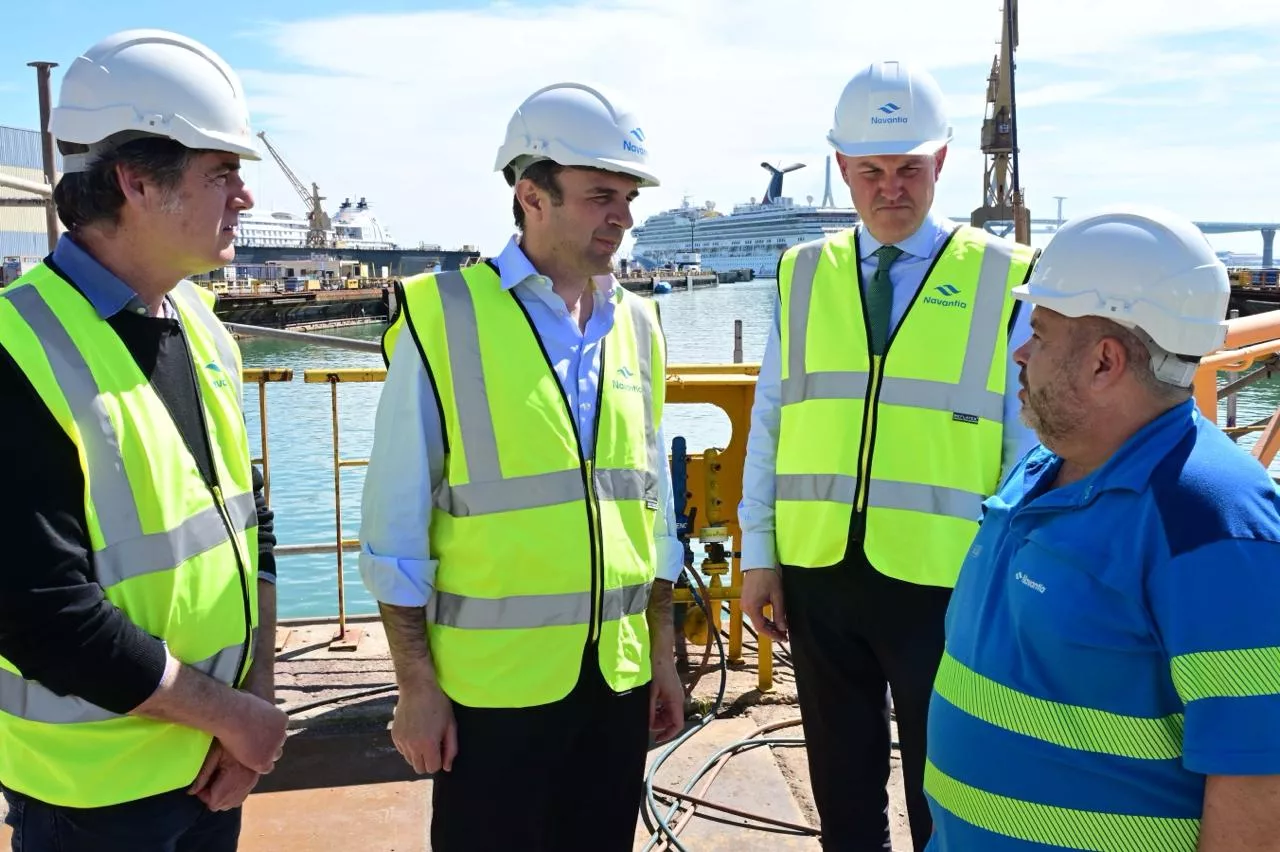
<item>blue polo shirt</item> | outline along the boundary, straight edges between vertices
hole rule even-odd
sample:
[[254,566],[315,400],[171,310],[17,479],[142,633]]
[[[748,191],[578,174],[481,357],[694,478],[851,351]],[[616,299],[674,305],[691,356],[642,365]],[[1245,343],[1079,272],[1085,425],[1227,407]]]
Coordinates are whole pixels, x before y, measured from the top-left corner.
[[1206,775],[1280,774],[1280,496],[1264,468],[1200,415],[1190,400],[1163,414],[1132,437],[1107,463],[1081,481],[1052,490],[1062,460],[1041,446],[1030,452],[984,506],[983,522],[962,567],[946,620],[946,647],[930,706],[925,784],[936,828],[929,852],[998,852],[1034,849],[1146,850],[1172,852],[1196,850]]

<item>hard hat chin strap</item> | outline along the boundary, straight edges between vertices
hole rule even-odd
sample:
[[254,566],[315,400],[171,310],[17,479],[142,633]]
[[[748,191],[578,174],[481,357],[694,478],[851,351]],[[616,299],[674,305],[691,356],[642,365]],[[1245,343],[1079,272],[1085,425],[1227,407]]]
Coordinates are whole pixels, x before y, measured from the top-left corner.
[[525,172],[531,166],[548,158],[529,155],[521,155],[512,161],[509,165],[513,175],[512,185],[519,182]]
[[1129,330],[1145,345],[1150,355],[1150,366],[1153,373],[1160,381],[1182,388],[1192,387],[1200,359],[1169,352],[1161,347],[1141,328],[1132,325]]

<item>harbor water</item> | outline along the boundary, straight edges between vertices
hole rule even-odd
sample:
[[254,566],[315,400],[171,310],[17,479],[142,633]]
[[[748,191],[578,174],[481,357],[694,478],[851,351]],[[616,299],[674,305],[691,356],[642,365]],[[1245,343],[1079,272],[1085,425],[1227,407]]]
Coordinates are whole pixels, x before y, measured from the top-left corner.
[[[382,368],[381,356],[314,345],[262,339],[240,341],[246,368],[293,368],[294,381],[268,385],[268,433],[272,504],[277,535],[281,544],[333,544],[335,524],[330,387],[326,384],[303,384],[303,370],[346,367]],[[763,355],[777,286],[771,278],[653,296],[659,302],[671,363],[732,362],[734,319],[743,320],[743,360],[757,363]],[[278,561],[278,605],[280,617],[331,615],[337,613],[336,558],[332,553],[283,556]],[[339,384],[339,446],[342,459],[368,459],[381,382]],[[711,405],[670,405],[663,429],[668,447],[675,436],[685,437],[689,453],[726,445],[730,431],[727,415]],[[359,510],[365,467],[346,467],[340,473],[343,537],[356,538],[359,532]],[[351,552],[343,555],[345,600],[347,614],[375,612],[377,607],[360,582],[357,553]],[[260,455],[257,385],[246,384],[245,405],[253,453]],[[386,326],[368,325],[324,332],[328,335],[377,340]]]
[[[268,435],[270,455],[271,499],[279,541],[283,544],[333,544],[335,519],[330,390],[327,384],[303,384],[303,370],[331,368],[381,368],[381,356],[306,344],[256,339],[241,341],[246,368],[293,368],[294,381],[268,385]],[[660,307],[671,363],[711,363],[732,361],[734,320],[743,321],[743,360],[757,363],[763,355],[777,286],[771,278],[654,296]],[[336,557],[328,553],[284,556],[278,560],[280,617],[333,615],[337,612]],[[376,407],[382,384],[372,382],[339,384],[339,446],[342,459],[367,459],[372,443]],[[726,445],[730,431],[728,417],[711,405],[670,405],[665,420],[665,439],[684,436],[690,453]],[[1239,395],[1237,418],[1242,426],[1271,413],[1280,402],[1280,382],[1266,381],[1250,387]],[[343,535],[347,538],[357,538],[364,467],[343,467],[340,483]],[[377,608],[360,581],[356,552],[343,555],[347,614],[375,612]],[[246,385],[246,411],[254,454],[260,454],[257,386]],[[369,325],[325,332],[332,335],[377,341],[385,326]],[[1219,423],[1225,423],[1225,401],[1220,404]],[[1241,439],[1243,448],[1252,444],[1252,435]]]

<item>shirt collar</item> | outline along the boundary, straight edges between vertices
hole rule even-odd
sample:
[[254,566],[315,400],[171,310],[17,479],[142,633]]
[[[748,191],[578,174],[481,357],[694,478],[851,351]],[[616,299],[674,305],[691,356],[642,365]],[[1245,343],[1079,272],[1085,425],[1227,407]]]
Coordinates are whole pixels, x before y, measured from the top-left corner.
[[[1156,467],[1189,433],[1198,427],[1202,419],[1194,399],[1188,399],[1155,418],[1137,431],[1102,465],[1077,484],[1085,487],[1069,492],[1073,502],[1084,502],[1092,494],[1111,489],[1125,489],[1140,492],[1145,490]],[[1039,447],[1026,466],[1027,479],[1038,481],[1042,476],[1055,476],[1061,460],[1057,455]]]
[[[923,259],[931,258],[936,248],[954,229],[954,225],[947,220],[937,216],[931,210],[918,229],[908,237],[894,244],[906,254]],[[860,226],[858,237],[859,250],[863,260],[870,258],[883,244],[874,238],[865,226]]]
[[[149,314],[148,308],[135,291],[98,261],[87,251],[72,239],[69,234],[64,233],[59,239],[52,254],[53,263],[64,271],[94,308],[102,319],[108,319],[123,311],[141,314]],[[171,316],[167,303],[164,307],[164,316]]]
[[[507,291],[531,278],[537,278],[547,281],[549,286],[550,280],[540,274],[520,247],[517,236],[513,235],[498,256],[493,261],[498,270],[502,288]],[[611,300],[615,295],[618,285],[616,278],[611,274],[593,276],[592,280],[598,293]]]

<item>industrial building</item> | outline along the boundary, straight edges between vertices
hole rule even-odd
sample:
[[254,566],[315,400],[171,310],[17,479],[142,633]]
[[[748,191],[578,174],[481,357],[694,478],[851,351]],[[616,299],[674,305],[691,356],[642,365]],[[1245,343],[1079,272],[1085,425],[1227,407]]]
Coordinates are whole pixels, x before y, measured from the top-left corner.
[[[0,259],[15,257],[44,257],[48,251],[45,208],[34,194],[6,187],[0,187]],[[41,140],[39,131],[0,126],[0,173],[39,184],[45,183],[41,151]],[[57,168],[61,171],[61,157],[57,156]],[[16,206],[14,201],[27,202]]]

